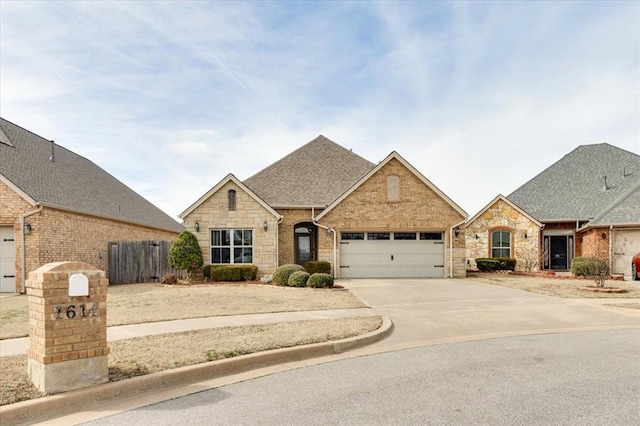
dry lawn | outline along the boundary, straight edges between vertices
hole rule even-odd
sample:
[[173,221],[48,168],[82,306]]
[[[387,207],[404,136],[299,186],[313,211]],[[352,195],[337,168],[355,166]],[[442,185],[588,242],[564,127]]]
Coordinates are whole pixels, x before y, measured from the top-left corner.
[[[366,333],[379,328],[382,322],[379,316],[340,319],[291,322],[263,325],[209,329],[144,337],[110,342],[109,369],[110,382],[188,365],[267,350],[340,339]],[[366,306],[346,289],[316,289],[280,287],[256,284],[220,284],[181,286],[167,286],[159,284],[134,284],[108,287],[108,326],[214,316],[334,309],[362,308]],[[43,396],[31,383],[27,375],[27,358],[23,355],[0,358],[0,405],[36,398]],[[27,296],[14,296],[0,299],[0,339],[28,336]]]
[[606,287],[616,287],[626,289],[627,293],[603,293],[580,290],[579,287],[593,286],[596,284],[593,281],[581,279],[565,279],[509,274],[477,273],[470,273],[466,279],[479,282],[511,288],[522,290],[545,295],[566,298],[604,298],[609,299],[626,298],[640,298],[640,283],[629,281],[616,281],[610,280],[606,281]]
[[[366,306],[346,289],[318,289],[281,287],[257,284],[218,284],[183,286],[184,285],[169,286],[158,284],[129,284],[108,287],[107,306],[107,325],[111,326],[182,319],[216,316],[315,310],[360,308]],[[0,298],[0,339],[28,336],[27,295]]]

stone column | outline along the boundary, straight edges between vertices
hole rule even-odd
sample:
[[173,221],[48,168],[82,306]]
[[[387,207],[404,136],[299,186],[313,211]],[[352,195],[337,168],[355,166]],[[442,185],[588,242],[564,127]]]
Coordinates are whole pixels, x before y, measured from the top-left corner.
[[108,382],[108,350],[106,336],[106,301],[108,282],[105,272],[87,264],[76,262],[57,262],[45,265],[30,273],[26,282],[29,310],[29,347],[27,351],[29,377],[39,390],[52,394]]

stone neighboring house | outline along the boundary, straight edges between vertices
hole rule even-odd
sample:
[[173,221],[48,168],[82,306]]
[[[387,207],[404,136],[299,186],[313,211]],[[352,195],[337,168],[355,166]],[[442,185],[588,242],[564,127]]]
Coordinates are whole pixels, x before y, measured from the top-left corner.
[[108,270],[108,241],[153,240],[172,240],[184,229],[179,223],[89,160],[0,117],[0,292],[23,292],[26,273],[50,262],[71,260],[91,264],[103,270]]
[[631,257],[640,251],[640,156],[606,143],[590,145],[581,145],[506,197],[498,196],[465,224],[467,268],[476,269],[475,259],[482,257],[497,257],[503,255],[516,258],[518,262],[517,269],[568,271],[575,256],[595,256],[608,260],[614,274],[623,274],[630,279]]
[[394,151],[377,166],[323,136],[320,136],[244,181],[229,174],[182,213],[185,226],[196,235],[202,248],[205,264],[235,264],[250,263],[258,266],[260,275],[272,273],[278,265],[318,260],[330,262],[335,277],[344,278],[377,277],[431,277],[464,276],[464,237],[458,228],[468,215],[456,204],[398,154]]

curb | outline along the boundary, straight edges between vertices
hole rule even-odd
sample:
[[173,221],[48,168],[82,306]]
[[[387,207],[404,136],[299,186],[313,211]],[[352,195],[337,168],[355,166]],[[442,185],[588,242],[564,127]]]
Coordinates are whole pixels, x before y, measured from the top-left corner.
[[204,381],[285,363],[338,354],[383,340],[393,332],[393,323],[389,317],[381,315],[383,322],[381,327],[369,333],[341,340],[267,351],[231,358],[172,369],[124,380],[76,390],[32,400],[24,401],[0,407],[0,419],[3,425],[11,425],[30,424],[51,419],[76,412],[89,410],[105,404],[127,399],[145,392],[155,391]]

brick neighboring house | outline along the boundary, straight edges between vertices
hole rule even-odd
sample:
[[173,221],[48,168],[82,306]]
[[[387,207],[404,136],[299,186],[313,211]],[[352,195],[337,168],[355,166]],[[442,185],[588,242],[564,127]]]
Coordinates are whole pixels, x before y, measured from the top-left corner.
[[327,261],[332,265],[334,276],[344,278],[375,277],[431,277],[464,276],[464,238],[457,227],[465,221],[467,214],[397,153],[393,152],[379,164],[375,165],[323,136],[322,135],[242,182],[230,173],[180,215],[186,227],[197,235],[206,264],[225,264],[250,263],[258,266],[260,275],[271,273],[278,265],[316,260]]
[[108,267],[108,242],[126,240],[172,240],[184,229],[179,223],[89,160],[4,119],[0,118],[0,292],[24,292],[24,278],[27,273],[49,262],[70,260],[88,263],[104,270]]
[[581,145],[506,197],[500,195],[465,224],[466,236],[466,253],[468,268],[475,269],[475,259],[481,257],[495,257],[499,254],[517,258],[519,270],[528,269],[528,265],[534,269],[568,271],[573,258],[577,256],[597,256],[608,261],[614,274],[622,274],[629,279],[631,274],[631,257],[640,251],[640,156],[605,143],[590,145]]

